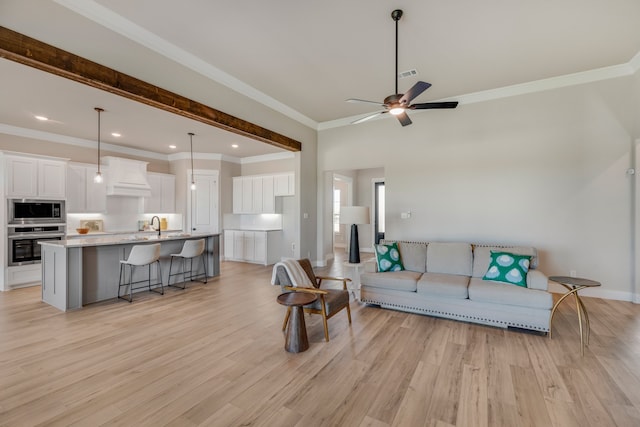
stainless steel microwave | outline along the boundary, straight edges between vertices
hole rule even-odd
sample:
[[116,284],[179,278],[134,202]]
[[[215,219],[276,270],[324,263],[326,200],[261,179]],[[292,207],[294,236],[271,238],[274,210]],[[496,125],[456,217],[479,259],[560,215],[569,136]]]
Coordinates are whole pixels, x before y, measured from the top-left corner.
[[35,224],[58,223],[62,223],[66,222],[65,207],[65,200],[42,200],[20,199],[8,199],[8,219],[10,224]]

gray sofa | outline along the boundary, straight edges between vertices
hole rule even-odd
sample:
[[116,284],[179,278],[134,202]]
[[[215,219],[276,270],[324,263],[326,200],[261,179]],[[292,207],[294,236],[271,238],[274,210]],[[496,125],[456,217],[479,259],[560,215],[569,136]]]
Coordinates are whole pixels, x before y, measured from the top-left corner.
[[[550,330],[550,315],[553,304],[552,294],[548,292],[548,278],[536,269],[538,265],[537,250],[532,247],[519,247],[474,245],[467,243],[415,242],[397,241],[404,270],[393,272],[378,272],[375,258],[365,264],[365,270],[361,277],[361,301],[387,308],[507,328],[511,327],[546,332]],[[506,283],[482,280],[490,264],[491,250],[502,251],[532,256],[526,280],[527,288]],[[387,244],[394,241],[382,241]]]

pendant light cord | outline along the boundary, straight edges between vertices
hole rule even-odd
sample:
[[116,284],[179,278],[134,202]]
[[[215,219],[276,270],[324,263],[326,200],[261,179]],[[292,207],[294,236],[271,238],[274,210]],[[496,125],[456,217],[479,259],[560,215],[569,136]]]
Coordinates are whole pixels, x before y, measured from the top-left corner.
[[97,149],[98,155],[98,161],[97,163],[98,173],[99,175],[101,171],[100,167],[101,159],[101,142],[100,138],[101,130],[101,112],[105,111],[104,110],[104,109],[98,107],[94,107],[95,111],[97,111],[98,115],[98,129],[97,142],[98,142],[97,146],[98,150]]
[[193,142],[192,138],[194,135],[194,133],[190,133],[192,132],[188,133],[190,137],[190,141],[191,159],[191,164],[192,176],[191,183],[194,184],[194,171],[193,152]]

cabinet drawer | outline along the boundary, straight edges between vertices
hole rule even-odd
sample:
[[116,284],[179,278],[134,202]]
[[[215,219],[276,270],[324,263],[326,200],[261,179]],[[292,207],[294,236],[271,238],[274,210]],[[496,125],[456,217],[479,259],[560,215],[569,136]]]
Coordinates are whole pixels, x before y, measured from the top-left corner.
[[41,264],[33,264],[29,265],[23,266],[8,267],[8,285],[11,287],[16,287],[17,285],[34,284],[39,284],[42,278],[41,273]]

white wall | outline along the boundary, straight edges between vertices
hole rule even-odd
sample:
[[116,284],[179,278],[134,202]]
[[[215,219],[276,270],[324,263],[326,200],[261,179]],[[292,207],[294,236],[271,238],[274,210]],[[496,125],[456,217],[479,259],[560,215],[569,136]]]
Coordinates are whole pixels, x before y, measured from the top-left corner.
[[[638,136],[638,75],[462,106],[455,110],[412,112],[413,125],[403,128],[392,118],[321,131],[318,140],[318,172],[340,169],[362,169],[384,165],[386,188],[387,238],[534,245],[540,250],[541,270],[548,274],[568,274],[573,269],[580,276],[602,281],[601,296],[630,300],[632,292],[632,266],[636,261],[631,252],[632,239],[631,178],[625,174],[631,162],[631,144]],[[412,211],[411,219],[400,220],[400,211]]]

